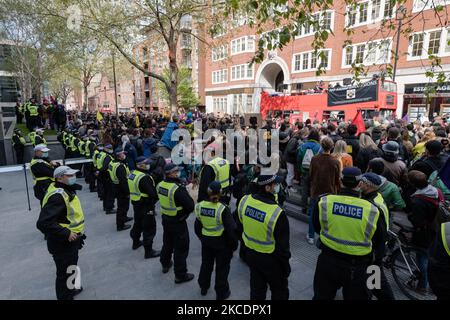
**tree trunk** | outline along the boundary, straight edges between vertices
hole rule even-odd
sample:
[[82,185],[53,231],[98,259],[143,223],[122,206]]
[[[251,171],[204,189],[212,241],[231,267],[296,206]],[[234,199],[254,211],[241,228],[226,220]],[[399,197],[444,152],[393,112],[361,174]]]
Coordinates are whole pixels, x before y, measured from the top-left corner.
[[170,83],[170,87],[168,88],[170,107],[172,113],[176,114],[178,110],[178,96],[177,92],[178,80],[177,54],[176,49],[177,51],[177,37],[172,37],[173,40],[169,46],[169,65]]
[[83,111],[88,111],[88,86],[86,85],[84,85],[83,90],[84,96]]

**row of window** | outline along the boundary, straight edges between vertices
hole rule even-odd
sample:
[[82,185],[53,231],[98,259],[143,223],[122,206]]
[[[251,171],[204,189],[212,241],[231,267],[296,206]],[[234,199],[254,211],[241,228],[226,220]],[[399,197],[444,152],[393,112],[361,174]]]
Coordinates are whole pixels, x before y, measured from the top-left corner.
[[450,55],[450,29],[439,29],[437,30],[431,30],[423,32],[416,33],[410,36],[408,56],[408,60],[414,60],[426,58],[430,55],[446,56]]
[[362,1],[352,6],[347,6],[346,17],[346,27],[356,27],[372,23],[378,22],[384,19],[389,19],[393,18],[394,14],[394,10],[395,0],[365,0],[367,1]]
[[212,49],[212,61],[219,61],[227,58],[228,56],[228,46],[226,45],[221,45],[223,46],[219,46]]
[[319,53],[314,53],[314,51],[305,52],[293,55],[293,72],[310,71],[314,71],[320,68],[329,70],[331,62],[331,49],[327,49],[317,52]]
[[443,6],[450,5],[450,0],[432,0],[434,1],[428,0],[414,0],[413,7],[412,13],[413,11],[413,13],[438,7],[439,6]]
[[[313,14],[313,20],[318,22],[318,24],[322,30],[333,30],[334,22],[334,11],[327,11],[323,12],[320,12]],[[314,24],[306,23],[301,25],[297,25],[297,33],[296,38],[298,38],[310,36],[317,32],[317,26]]]
[[[245,64],[237,65],[231,67],[231,81],[244,80],[251,80],[254,78],[253,69],[254,71],[253,65]],[[212,72],[212,84],[219,84],[228,82],[228,69],[223,69],[221,70],[217,70]]]
[[213,107],[214,111],[219,111],[223,113],[226,113],[227,111],[227,97],[217,97],[213,98]]
[[254,52],[255,50],[255,37],[253,36],[243,36],[245,37],[238,38],[231,41],[231,55],[247,52]]
[[344,48],[343,61],[343,66],[348,67],[353,64],[361,64],[368,65],[389,63],[390,60],[391,46],[392,41],[389,38],[384,40],[374,41],[367,43],[363,43],[351,45]]
[[[232,108],[231,113],[236,114],[251,111],[253,110],[253,95],[249,94],[231,94],[232,104]],[[227,95],[223,97],[213,97],[213,110],[217,112],[228,113],[228,100]]]

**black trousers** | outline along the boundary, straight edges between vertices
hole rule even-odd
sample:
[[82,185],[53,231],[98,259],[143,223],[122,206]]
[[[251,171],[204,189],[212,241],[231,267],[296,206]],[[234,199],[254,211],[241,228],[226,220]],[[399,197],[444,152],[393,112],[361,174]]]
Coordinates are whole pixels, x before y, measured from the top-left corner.
[[157,229],[155,215],[150,214],[150,206],[144,202],[133,202],[134,217],[133,226],[130,231],[130,235],[133,241],[139,241],[142,234],[144,247],[153,248],[153,240],[156,234]]
[[117,204],[116,223],[117,227],[121,227],[125,224],[130,204],[130,199],[129,195],[124,195],[124,194],[120,192],[120,189],[118,185],[113,185],[113,195],[116,200],[117,198]]
[[186,221],[173,223],[163,220],[163,245],[160,258],[160,261],[163,267],[167,266],[169,265],[173,254],[174,258],[174,271],[176,277],[180,278],[184,277],[187,272],[187,266],[186,261],[189,251],[189,234]]
[[18,164],[23,164],[24,162],[24,149],[23,147],[21,148],[15,148],[16,158],[17,165]]
[[87,163],[89,164],[84,164],[87,166],[88,170],[87,175],[88,173],[88,178],[89,190],[91,191],[95,190],[96,186],[96,182],[95,169],[92,163]]
[[289,300],[288,278],[283,270],[282,265],[278,258],[271,254],[267,254],[259,253],[253,250],[247,249],[246,252],[246,258],[248,265],[250,268],[250,300],[265,300],[268,286],[270,287],[272,300]]
[[113,184],[110,180],[108,176],[107,178],[106,176],[108,174],[107,171],[105,176],[105,172],[100,174],[102,174],[103,182],[103,207],[105,211],[110,211],[114,209],[114,201]]
[[371,294],[367,286],[367,277],[368,279],[367,268],[370,264],[369,260],[367,263],[361,261],[357,263],[353,263],[347,260],[322,252],[318,258],[314,279],[314,295],[313,300],[333,300],[335,297],[338,289],[342,288],[344,300],[370,300]]
[[[97,185],[97,193],[100,200],[103,200],[104,194],[104,183],[103,178],[101,173],[99,173],[97,177],[96,175]],[[95,171],[97,171],[96,168]]]
[[214,268],[214,264],[216,264],[215,288],[217,299],[222,300],[225,295],[229,290],[228,276],[230,269],[230,264],[232,257],[233,253],[231,249],[227,248],[219,249],[213,248],[203,244],[202,247],[202,262],[199,275],[198,282],[199,286],[203,289],[209,289],[210,287],[212,273]]
[[67,281],[71,275],[72,277],[74,273],[67,273],[70,266],[77,266],[78,262],[78,252],[80,247],[79,240],[69,243],[70,242],[59,243],[53,240],[48,240],[47,243],[49,251],[52,255],[56,266],[56,279],[55,283],[56,295],[58,300],[73,300],[73,293],[74,289],[69,288]]

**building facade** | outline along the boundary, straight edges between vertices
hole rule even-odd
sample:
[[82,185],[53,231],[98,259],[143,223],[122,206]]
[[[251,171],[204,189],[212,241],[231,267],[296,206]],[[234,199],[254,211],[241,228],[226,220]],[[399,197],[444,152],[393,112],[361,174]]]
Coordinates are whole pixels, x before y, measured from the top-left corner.
[[[343,79],[352,77],[352,64],[361,64],[369,69],[368,78],[385,71],[388,63],[394,64],[395,50],[397,46],[397,36],[400,14],[387,0],[362,0],[360,9],[353,11],[340,1],[334,1],[333,10],[314,13],[321,27],[333,31],[334,35],[330,35],[320,55],[314,54],[311,45],[315,32],[312,25],[299,26],[298,35],[282,50],[266,51],[264,61],[259,64],[249,65],[260,37],[246,23],[246,18],[235,19],[230,23],[224,23],[223,32],[208,40],[211,44],[205,56],[205,100],[207,112],[227,113],[231,114],[253,112],[258,112],[261,91],[272,93],[280,92],[289,93],[312,88],[321,80],[328,84],[342,83]],[[425,84],[430,81],[425,74],[431,64],[428,58],[428,53],[440,57],[443,71],[450,72],[450,27],[436,27],[439,20],[429,2],[422,0],[407,0],[404,6],[408,13],[421,13],[419,18],[414,19],[410,24],[403,20],[403,28],[410,28],[414,31],[408,36],[401,34],[398,44],[399,55],[396,76],[398,99],[397,116],[408,114],[412,121],[423,113],[428,115],[450,112],[450,86],[438,87],[431,100],[426,100],[423,92]],[[396,27],[392,29],[382,27],[383,20],[392,20]],[[450,9],[450,0],[438,0],[446,9]],[[350,37],[345,34],[344,30],[347,25],[355,32]],[[327,73],[317,76],[316,71],[319,64]],[[353,40],[350,46],[344,42],[348,39]],[[445,21],[445,9],[441,18]]]
[[[186,68],[190,70],[193,91],[198,97],[202,106],[205,102],[204,92],[205,82],[205,47],[199,39],[203,36],[201,28],[197,28],[195,23],[191,17],[187,15],[180,20],[180,31],[186,31],[180,34],[177,47],[177,58],[178,68]],[[158,74],[162,74],[169,68],[169,63],[167,45],[158,34],[150,32],[145,35],[145,39],[133,47],[133,57],[138,64],[142,66],[147,70]],[[137,109],[148,111],[158,111],[163,113],[170,110],[168,103],[163,94],[159,89],[158,80],[148,76],[134,67],[133,76],[135,103]]]

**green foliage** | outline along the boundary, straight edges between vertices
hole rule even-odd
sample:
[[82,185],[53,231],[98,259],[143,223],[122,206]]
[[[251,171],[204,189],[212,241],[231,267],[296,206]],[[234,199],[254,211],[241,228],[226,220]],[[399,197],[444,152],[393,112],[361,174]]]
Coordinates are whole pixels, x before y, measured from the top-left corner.
[[[199,100],[194,91],[192,85],[191,74],[191,70],[187,68],[183,67],[178,70],[178,77],[177,81],[178,85],[177,88],[177,100],[178,106],[183,108],[187,110],[188,109],[196,106],[199,104]],[[158,91],[162,96],[164,100],[168,103],[170,102],[169,98],[169,94],[164,86],[161,82],[157,82],[156,86]],[[163,72],[164,77],[169,80],[170,78],[169,70],[165,69]]]

